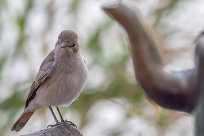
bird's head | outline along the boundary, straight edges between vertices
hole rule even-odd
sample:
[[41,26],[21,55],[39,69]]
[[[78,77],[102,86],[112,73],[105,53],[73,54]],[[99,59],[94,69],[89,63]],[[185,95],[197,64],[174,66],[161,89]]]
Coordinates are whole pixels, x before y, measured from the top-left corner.
[[62,49],[66,51],[68,53],[78,52],[79,50],[78,38],[77,34],[73,31],[69,30],[65,30],[63,31],[62,31],[58,37],[58,42],[57,40],[56,46],[60,46],[61,48]]

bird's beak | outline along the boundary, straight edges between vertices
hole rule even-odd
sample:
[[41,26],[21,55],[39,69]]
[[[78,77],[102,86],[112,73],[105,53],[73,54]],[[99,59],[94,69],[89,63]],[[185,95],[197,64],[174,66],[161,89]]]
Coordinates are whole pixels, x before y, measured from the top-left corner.
[[70,46],[68,45],[67,45],[64,43],[62,43],[61,46],[61,48],[65,48]]

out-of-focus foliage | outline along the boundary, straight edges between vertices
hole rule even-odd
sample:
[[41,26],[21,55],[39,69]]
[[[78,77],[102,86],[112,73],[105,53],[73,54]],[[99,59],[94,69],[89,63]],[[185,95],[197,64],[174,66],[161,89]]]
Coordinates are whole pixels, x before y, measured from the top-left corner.
[[[162,109],[157,106],[152,102],[147,100],[145,96],[135,80],[130,57],[128,50],[128,43],[122,30],[119,25],[114,22],[100,9],[102,1],[88,0],[87,1],[73,0],[68,1],[64,0],[55,1],[51,0],[44,1],[38,0],[23,0],[18,2],[14,0],[0,0],[0,121],[0,136],[15,135],[20,135],[9,131],[11,126],[19,115],[23,110],[24,104],[30,85],[41,62],[48,52],[53,48],[59,32],[65,29],[72,29],[78,32],[80,40],[81,51],[86,60],[89,70],[89,75],[86,87],[76,102],[69,108],[63,108],[63,113],[69,117],[70,113],[78,121],[85,136],[98,135],[118,136],[129,135],[143,135],[151,133],[154,135],[171,135],[170,131],[173,129],[171,124],[175,123],[179,126],[178,120],[182,120],[185,116],[182,114]],[[170,26],[168,30],[163,29],[166,24],[165,19],[170,15],[175,14],[176,8],[184,2],[179,0],[169,0],[163,1],[156,1],[151,14],[151,24],[156,26],[156,30],[164,35],[163,38],[168,39],[168,34],[172,35]],[[29,121],[30,128],[24,128],[23,133],[40,129],[45,128],[47,124],[43,122],[49,122],[52,118],[48,112],[44,113],[45,107],[43,111],[33,116],[34,120]],[[185,134],[186,129],[182,129],[177,134]],[[135,4],[141,4],[143,1],[135,0]],[[37,125],[33,122],[38,119]],[[102,123],[99,121],[102,117]]]

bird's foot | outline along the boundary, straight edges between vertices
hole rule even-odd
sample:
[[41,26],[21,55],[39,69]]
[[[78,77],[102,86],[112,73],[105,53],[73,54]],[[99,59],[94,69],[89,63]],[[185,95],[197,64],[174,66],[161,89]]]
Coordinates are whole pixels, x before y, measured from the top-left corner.
[[59,121],[58,123],[57,123],[53,125],[48,125],[47,128],[50,128],[60,125]]
[[69,125],[73,126],[77,128],[77,124],[76,126],[73,122],[67,120],[63,120],[62,122],[67,123]]
[[57,123],[53,125],[48,125],[47,128],[51,128],[59,125],[62,123],[64,123],[75,127],[76,128],[77,128],[77,124],[76,126],[73,122],[66,120],[62,120],[62,121]]

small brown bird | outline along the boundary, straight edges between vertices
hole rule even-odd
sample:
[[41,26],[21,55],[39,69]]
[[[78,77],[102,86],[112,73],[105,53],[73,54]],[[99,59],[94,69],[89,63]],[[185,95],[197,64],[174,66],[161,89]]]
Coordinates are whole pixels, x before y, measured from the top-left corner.
[[51,111],[56,123],[59,123],[51,107],[52,106],[56,107],[62,121],[64,121],[58,107],[56,106],[64,105],[68,106],[77,99],[82,90],[84,85],[87,78],[87,68],[85,63],[80,54],[79,46],[78,41],[78,37],[76,33],[70,30],[63,30],[60,34],[54,48],[44,60],[41,65],[38,73],[34,81],[31,86],[29,94],[26,101],[25,110],[10,130],[19,132],[25,125],[29,119],[33,114],[36,110],[42,107],[49,107],[50,111]]

